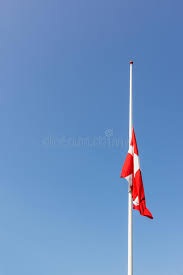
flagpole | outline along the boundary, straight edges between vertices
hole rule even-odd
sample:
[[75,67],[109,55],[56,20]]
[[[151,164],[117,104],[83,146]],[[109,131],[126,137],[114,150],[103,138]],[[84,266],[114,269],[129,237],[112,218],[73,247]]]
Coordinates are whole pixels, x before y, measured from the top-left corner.
[[[133,275],[133,231],[132,214],[132,206],[133,202],[132,198],[132,194],[129,185],[128,196],[128,275]],[[133,122],[132,121],[132,71],[133,61],[130,61],[130,88],[129,107],[129,146],[131,142]]]

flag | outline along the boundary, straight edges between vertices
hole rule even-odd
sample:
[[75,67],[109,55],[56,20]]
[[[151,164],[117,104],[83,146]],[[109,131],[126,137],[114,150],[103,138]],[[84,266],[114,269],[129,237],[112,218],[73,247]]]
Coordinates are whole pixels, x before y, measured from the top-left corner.
[[153,217],[149,210],[146,207],[145,196],[142,178],[141,174],[139,158],[136,140],[134,129],[132,129],[132,136],[131,141],[126,159],[123,168],[122,167],[121,177],[125,178],[128,182],[132,193],[133,203],[133,209],[135,209],[139,211],[142,216],[145,216],[151,219],[153,219]]

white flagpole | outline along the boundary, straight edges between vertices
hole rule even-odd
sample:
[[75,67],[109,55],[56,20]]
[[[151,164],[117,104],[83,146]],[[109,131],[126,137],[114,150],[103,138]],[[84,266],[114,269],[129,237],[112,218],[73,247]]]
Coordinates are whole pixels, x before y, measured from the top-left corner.
[[[132,205],[133,201],[132,200],[132,196],[130,188],[130,186],[129,185],[128,198],[128,275],[133,275],[133,232],[132,213]],[[132,71],[133,61],[130,61],[130,89],[129,108],[129,146],[131,142],[133,122],[132,121]]]

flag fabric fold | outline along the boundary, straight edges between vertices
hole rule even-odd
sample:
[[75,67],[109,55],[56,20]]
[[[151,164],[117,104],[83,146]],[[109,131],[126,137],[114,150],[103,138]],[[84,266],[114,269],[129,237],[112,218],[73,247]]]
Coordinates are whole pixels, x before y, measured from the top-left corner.
[[127,155],[125,162],[122,169],[121,176],[127,180],[131,189],[133,201],[133,209],[135,209],[139,211],[142,216],[145,216],[151,219],[153,219],[153,217],[149,210],[146,207],[145,196],[142,178],[140,167],[140,163],[139,158],[138,151],[135,134],[134,129],[132,129],[132,136],[131,141]]

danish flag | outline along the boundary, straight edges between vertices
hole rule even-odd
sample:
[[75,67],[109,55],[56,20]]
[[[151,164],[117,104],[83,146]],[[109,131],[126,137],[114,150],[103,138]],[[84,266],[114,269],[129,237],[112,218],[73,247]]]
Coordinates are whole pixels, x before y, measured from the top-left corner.
[[135,134],[134,129],[132,129],[132,136],[131,141],[126,159],[123,168],[122,167],[121,177],[125,178],[128,182],[132,193],[133,203],[133,209],[135,209],[139,211],[142,216],[145,216],[151,219],[153,219],[153,217],[149,210],[146,208],[145,197],[144,189],[142,179],[140,167],[139,157],[138,152]]

